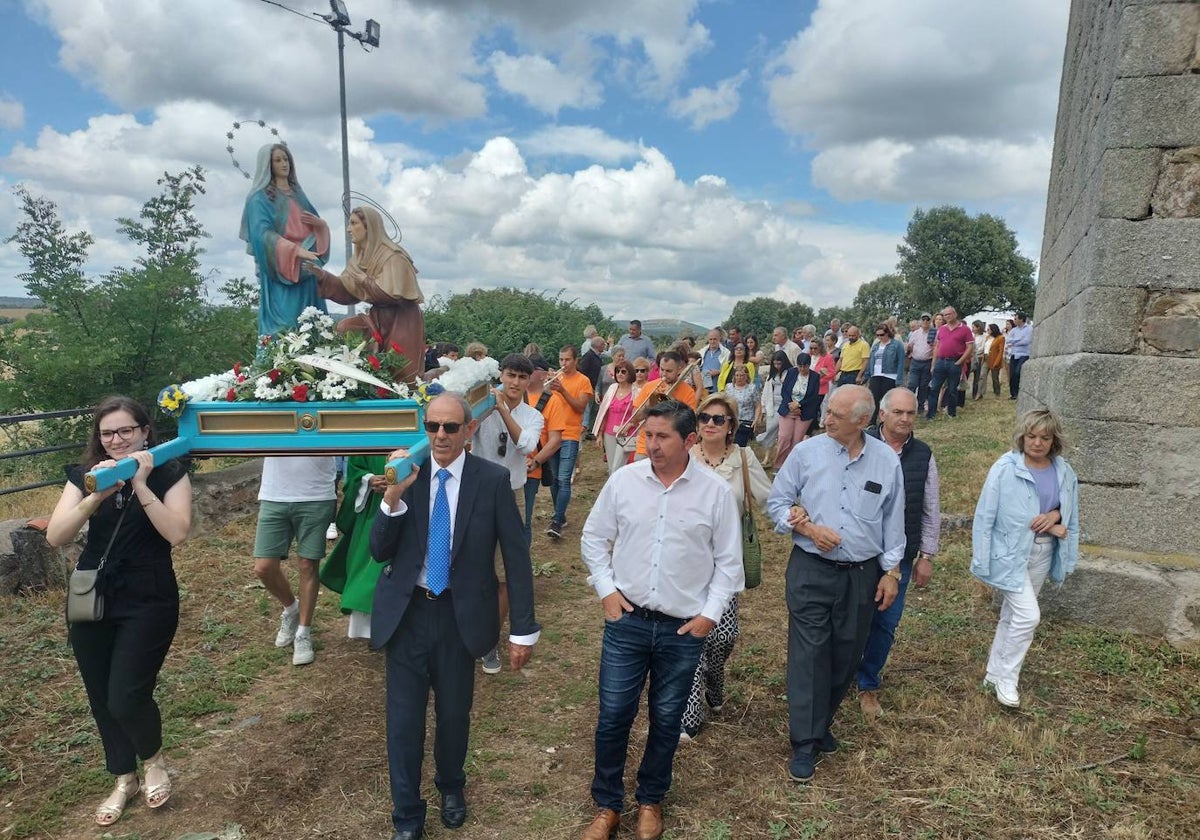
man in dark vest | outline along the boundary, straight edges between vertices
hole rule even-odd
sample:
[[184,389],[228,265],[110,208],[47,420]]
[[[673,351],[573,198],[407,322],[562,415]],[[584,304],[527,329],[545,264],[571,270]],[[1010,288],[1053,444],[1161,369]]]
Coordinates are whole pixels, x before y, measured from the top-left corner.
[[917,408],[917,395],[905,388],[893,388],[886,393],[880,403],[880,425],[869,429],[868,433],[888,444],[899,456],[903,473],[905,494],[905,528],[906,546],[900,566],[901,574],[897,596],[888,609],[874,613],[870,634],[856,676],[861,709],[868,719],[882,715],[883,711],[878,699],[881,673],[889,654],[904,606],[907,587],[911,579],[919,587],[927,585],[932,576],[932,558],[938,552],[940,531],[939,480],[936,463],[930,447],[912,434]]

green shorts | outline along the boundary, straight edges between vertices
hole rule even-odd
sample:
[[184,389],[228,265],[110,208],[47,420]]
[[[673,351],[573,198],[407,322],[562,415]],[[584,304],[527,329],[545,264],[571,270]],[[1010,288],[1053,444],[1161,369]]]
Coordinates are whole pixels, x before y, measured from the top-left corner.
[[297,554],[304,559],[319,561],[325,557],[327,543],[326,532],[335,515],[336,500],[286,502],[260,501],[254,548],[254,556],[258,558],[272,558],[287,559],[294,538]]

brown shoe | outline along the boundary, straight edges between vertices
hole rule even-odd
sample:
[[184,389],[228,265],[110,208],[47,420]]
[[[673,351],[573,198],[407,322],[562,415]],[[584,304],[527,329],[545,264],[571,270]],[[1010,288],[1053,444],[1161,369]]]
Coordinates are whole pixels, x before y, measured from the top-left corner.
[[663,833],[662,810],[661,804],[639,804],[638,811],[636,834],[637,840],[659,840]]
[[620,816],[618,812],[611,809],[600,809],[582,836],[581,840],[607,840],[614,835],[619,826]]
[[878,699],[878,691],[870,690],[866,691],[860,691],[859,696],[861,712],[869,719],[876,718],[883,716],[883,710]]

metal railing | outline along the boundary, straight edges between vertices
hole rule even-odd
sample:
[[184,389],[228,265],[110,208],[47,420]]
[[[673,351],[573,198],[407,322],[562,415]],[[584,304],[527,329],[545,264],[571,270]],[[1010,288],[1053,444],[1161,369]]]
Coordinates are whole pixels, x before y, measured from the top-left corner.
[[[13,415],[0,415],[0,428],[30,422],[53,419],[63,419],[90,414],[95,409],[89,408],[71,409],[37,413]],[[79,442],[0,453],[0,461],[31,457],[58,452],[81,450],[86,443]],[[63,478],[56,478],[17,486],[0,488],[0,496],[51,486],[62,485]]]

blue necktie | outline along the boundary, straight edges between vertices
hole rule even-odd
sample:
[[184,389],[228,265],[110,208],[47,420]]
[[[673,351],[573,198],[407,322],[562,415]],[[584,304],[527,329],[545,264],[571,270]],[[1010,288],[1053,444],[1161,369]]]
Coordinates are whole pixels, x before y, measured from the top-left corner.
[[451,549],[451,524],[449,506],[444,482],[452,475],[448,469],[438,469],[436,476],[439,482],[430,522],[426,568],[427,588],[435,595],[440,595],[448,586],[449,580]]

